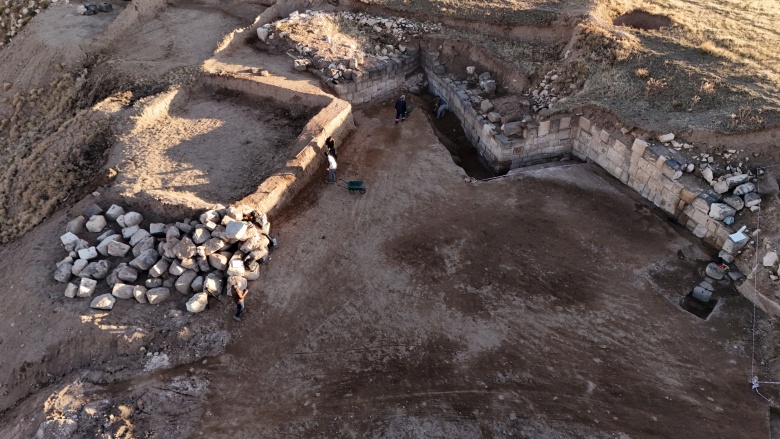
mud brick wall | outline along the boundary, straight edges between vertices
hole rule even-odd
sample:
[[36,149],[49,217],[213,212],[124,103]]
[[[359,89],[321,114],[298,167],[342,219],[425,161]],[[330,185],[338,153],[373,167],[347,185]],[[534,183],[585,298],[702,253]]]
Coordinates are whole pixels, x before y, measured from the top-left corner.
[[573,155],[581,159],[594,162],[623,183],[636,191],[643,197],[675,218],[695,235],[711,245],[720,248],[733,230],[724,224],[709,217],[710,205],[716,200],[708,194],[708,187],[692,175],[681,173],[685,160],[673,151],[661,145],[654,145],[638,138],[629,143],[625,135],[610,132],[598,126],[585,117],[579,117],[577,123],[572,129],[572,137],[574,138]]
[[419,57],[414,49],[408,49],[409,53],[397,58],[393,56],[383,60],[375,58],[367,59],[364,65],[353,72],[353,80],[344,81],[334,86],[333,91],[339,97],[354,104],[361,104],[389,97],[398,94],[398,90],[404,85],[406,75],[411,73],[419,67]]

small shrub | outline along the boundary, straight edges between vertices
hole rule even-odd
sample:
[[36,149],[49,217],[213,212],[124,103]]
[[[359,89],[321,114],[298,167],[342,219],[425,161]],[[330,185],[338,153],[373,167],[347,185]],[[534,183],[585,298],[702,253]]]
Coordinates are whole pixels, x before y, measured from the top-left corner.
[[637,68],[635,72],[636,77],[643,79],[647,78],[649,75],[649,70],[645,68]]

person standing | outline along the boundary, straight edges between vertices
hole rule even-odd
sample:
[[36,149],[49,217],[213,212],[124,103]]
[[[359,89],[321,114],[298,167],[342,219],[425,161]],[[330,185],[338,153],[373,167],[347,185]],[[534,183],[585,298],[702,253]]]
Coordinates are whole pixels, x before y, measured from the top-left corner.
[[405,96],[403,94],[395,103],[396,114],[395,123],[397,126],[399,119],[404,122],[407,110]]
[[336,151],[335,145],[335,141],[332,137],[328,137],[325,142],[325,145],[329,154],[331,154],[336,160],[338,157]]
[[236,286],[231,286],[233,293],[233,298],[237,306],[236,315],[235,313],[234,319],[237,321],[241,321],[241,316],[245,311],[245,307],[244,300],[248,292],[248,289],[241,290]]
[[327,184],[334,184],[336,181],[336,177],[335,175],[337,167],[337,163],[335,157],[329,152],[327,152],[328,169],[328,173]]
[[436,114],[436,119],[441,119],[445,113],[447,109],[447,102],[442,97],[438,96],[437,96],[434,109]]

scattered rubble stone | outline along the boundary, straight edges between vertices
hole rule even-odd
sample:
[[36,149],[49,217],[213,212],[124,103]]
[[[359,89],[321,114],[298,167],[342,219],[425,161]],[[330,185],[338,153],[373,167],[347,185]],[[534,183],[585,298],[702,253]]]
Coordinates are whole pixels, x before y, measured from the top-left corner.
[[107,310],[111,310],[116,302],[116,298],[110,294],[104,294],[94,298],[89,306],[94,309]]
[[146,293],[148,303],[155,305],[160,303],[164,301],[170,297],[170,289],[163,287],[159,287],[157,288],[149,289]]

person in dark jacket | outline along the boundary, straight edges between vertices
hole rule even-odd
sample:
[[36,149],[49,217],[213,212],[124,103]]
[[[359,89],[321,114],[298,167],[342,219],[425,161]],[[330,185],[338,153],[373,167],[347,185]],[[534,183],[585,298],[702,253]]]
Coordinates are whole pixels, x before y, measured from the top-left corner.
[[395,103],[396,114],[395,123],[397,125],[400,117],[401,121],[405,120],[406,112],[407,109],[406,104],[405,96],[403,94]]
[[329,154],[333,156],[336,159],[338,159],[335,146],[335,141],[332,137],[328,137],[325,142],[325,145]]
[[237,306],[237,310],[234,319],[237,321],[241,321],[241,316],[245,310],[244,300],[248,292],[248,289],[241,290],[235,286],[230,286],[233,292],[233,299]]

